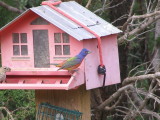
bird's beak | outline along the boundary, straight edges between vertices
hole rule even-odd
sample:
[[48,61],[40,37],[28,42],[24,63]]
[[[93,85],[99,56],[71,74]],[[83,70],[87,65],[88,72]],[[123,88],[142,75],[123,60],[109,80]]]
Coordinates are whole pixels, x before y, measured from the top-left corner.
[[88,51],[88,54],[93,53],[90,51]]

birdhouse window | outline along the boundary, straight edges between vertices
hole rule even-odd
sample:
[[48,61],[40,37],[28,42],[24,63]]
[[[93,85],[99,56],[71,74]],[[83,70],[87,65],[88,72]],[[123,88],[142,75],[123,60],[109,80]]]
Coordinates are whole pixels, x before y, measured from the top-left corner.
[[69,35],[66,33],[54,33],[54,37],[55,51],[55,55],[70,55],[70,42]]
[[35,19],[29,24],[34,25],[49,25],[49,22],[48,22],[42,18],[40,17],[39,17]]
[[28,55],[28,51],[27,38],[27,33],[14,33],[12,34],[13,48],[13,55],[18,56],[24,55]]

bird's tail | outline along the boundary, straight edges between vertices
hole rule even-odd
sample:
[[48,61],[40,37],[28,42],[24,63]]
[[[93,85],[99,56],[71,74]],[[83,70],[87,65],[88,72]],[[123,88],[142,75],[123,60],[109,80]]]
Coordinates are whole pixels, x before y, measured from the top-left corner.
[[59,64],[57,63],[49,63],[49,65],[55,65],[55,66]]
[[51,63],[48,65],[53,65],[57,67],[61,67],[61,65],[57,63]]

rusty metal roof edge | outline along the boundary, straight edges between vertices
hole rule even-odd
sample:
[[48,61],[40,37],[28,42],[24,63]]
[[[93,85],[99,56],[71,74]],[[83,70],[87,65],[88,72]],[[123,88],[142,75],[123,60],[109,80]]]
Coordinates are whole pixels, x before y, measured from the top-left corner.
[[[89,37],[90,36],[86,37],[88,36],[82,36],[74,32],[74,30],[66,30],[69,28],[65,28],[65,26],[60,27],[59,25],[61,24],[57,24],[57,25],[51,21],[45,18],[44,15],[42,15],[33,9],[39,8],[38,7],[42,7],[40,6],[37,7],[35,7],[29,9],[25,11],[20,15],[18,16],[7,24],[1,28],[0,29],[0,34],[4,29],[8,28],[6,27],[18,20],[30,11],[35,12],[33,13],[37,14],[42,17],[46,20],[50,22],[52,24],[63,30],[69,34],[73,37],[80,41],[81,40],[93,38],[97,38],[96,37],[92,35]],[[106,22],[107,24],[106,25],[108,24],[115,29],[117,30],[112,33],[111,31],[111,33],[107,35],[108,34],[104,35],[100,35],[100,37],[106,36],[119,33],[122,32],[124,31],[122,31],[113,25],[104,20],[100,17],[97,15],[96,15],[93,13],[95,16],[102,20],[104,25],[105,25],[104,23]],[[78,5],[83,8],[92,13],[92,12],[80,5],[74,1],[70,1],[68,2],[72,2]],[[56,22],[55,20],[54,22],[58,23],[58,21]],[[64,3],[66,3],[65,1]],[[86,32],[88,32],[87,30]]]
[[61,29],[72,36],[73,37],[78,40],[80,40],[78,41],[85,39],[83,37],[79,35],[74,33],[74,32],[70,30],[66,30],[69,28],[59,27],[62,26],[61,23],[60,25],[58,21],[53,21],[57,23],[58,24],[52,23],[54,22],[48,19],[45,18],[47,17],[43,17],[46,15],[39,14],[36,10],[35,12],[34,8],[30,8],[31,11],[40,16],[44,19],[51,23],[51,24],[56,26],[57,27]]
[[55,21],[52,17],[48,16],[47,17],[44,13],[43,15],[43,12],[38,9],[42,7],[43,7],[47,10],[49,10],[53,12],[53,11],[56,12],[56,11],[51,8],[47,7],[49,6],[44,5],[42,6],[31,8],[30,9],[31,11],[40,16],[44,19],[47,20],[47,21],[61,29],[76,39],[80,41],[84,39],[94,38],[95,36],[90,33],[82,28],[83,29],[78,29],[81,31],[86,31],[87,35],[86,33],[86,36],[79,35],[79,34],[74,31],[77,29],[71,29],[69,26],[68,28],[62,24],[58,21]]
[[78,3],[74,1],[69,1],[67,2],[62,2],[65,3],[72,3],[79,6],[80,7],[84,9],[86,9],[86,11],[92,14],[102,21],[109,24],[113,27],[117,29],[118,31],[117,30],[118,33],[123,32],[123,31],[119,29],[112,24],[103,19],[99,16],[94,13],[81,5]]

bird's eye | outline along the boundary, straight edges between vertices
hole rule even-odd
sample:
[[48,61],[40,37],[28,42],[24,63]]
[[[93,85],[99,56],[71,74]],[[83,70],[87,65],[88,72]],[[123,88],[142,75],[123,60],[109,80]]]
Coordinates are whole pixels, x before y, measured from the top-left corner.
[[85,51],[86,54],[88,54],[88,51]]

